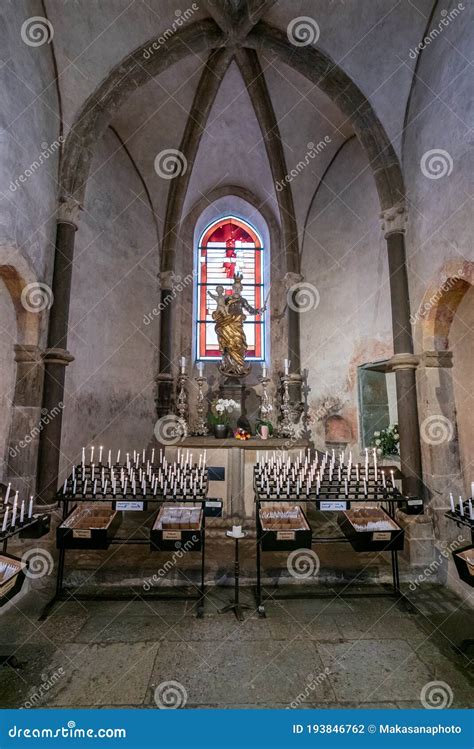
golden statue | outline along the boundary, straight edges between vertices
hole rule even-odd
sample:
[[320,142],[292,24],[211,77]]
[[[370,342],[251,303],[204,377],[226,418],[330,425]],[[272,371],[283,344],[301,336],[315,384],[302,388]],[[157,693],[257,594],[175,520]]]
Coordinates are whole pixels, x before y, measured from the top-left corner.
[[212,314],[215,324],[215,328],[222,357],[222,361],[219,369],[223,375],[233,377],[244,377],[250,372],[250,365],[245,363],[245,356],[247,352],[247,343],[243,325],[246,318],[244,310],[252,315],[261,314],[265,311],[265,305],[261,308],[253,308],[242,295],[242,276],[235,275],[234,280],[232,294],[225,297],[224,287],[220,285],[216,287],[216,294],[208,292],[217,305]]

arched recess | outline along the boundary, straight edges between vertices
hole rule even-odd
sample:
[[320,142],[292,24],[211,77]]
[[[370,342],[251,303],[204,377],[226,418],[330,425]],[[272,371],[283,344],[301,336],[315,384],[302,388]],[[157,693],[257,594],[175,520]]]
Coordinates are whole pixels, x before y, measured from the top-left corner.
[[14,243],[0,243],[0,278],[11,302],[15,324],[8,325],[8,320],[2,319],[1,334],[4,339],[3,354],[5,360],[2,369],[2,418],[0,438],[2,442],[0,452],[2,460],[1,474],[5,482],[11,481],[15,489],[31,492],[35,476],[38,444],[38,425],[41,404],[42,364],[39,346],[42,328],[50,299],[48,288],[39,284],[34,270],[20,249]]
[[[236,185],[223,185],[213,190],[199,199],[183,219],[179,229],[177,258],[181,259],[176,271],[182,279],[193,277],[195,242],[201,231],[215,218],[233,213],[254,225],[257,230],[262,234],[264,243],[270,247],[269,278],[271,288],[269,300],[270,338],[269,345],[273,360],[283,359],[286,355],[284,330],[285,326],[284,316],[285,292],[284,274],[285,270],[285,259],[279,223],[267,203],[263,203],[256,195],[247,189]],[[182,353],[192,360],[193,351],[191,334],[193,317],[193,283],[184,286],[176,311],[179,316],[179,322],[174,326],[175,334],[173,340],[173,355],[175,359]],[[250,386],[258,382],[257,376],[260,372],[260,367],[257,363],[249,379]],[[208,384],[213,388],[216,384],[211,376]]]
[[[299,72],[323,90],[340,108],[350,121],[365,151],[374,176],[384,221],[384,228],[389,253],[393,334],[397,368],[397,396],[403,417],[400,421],[402,468],[410,483],[405,485],[406,491],[418,492],[421,473],[416,395],[412,355],[413,347],[409,315],[408,285],[405,262],[404,221],[404,188],[401,170],[394,150],[370,103],[349,76],[325,53],[314,47],[295,48],[283,32],[260,21],[239,43],[243,47],[266,52]],[[62,268],[63,260],[71,266],[74,250],[74,230],[77,226],[77,210],[83,200],[94,145],[101,136],[114,115],[132,92],[188,54],[202,54],[234,42],[211,18],[195,23],[176,33],[161,46],[154,37],[121,61],[86,101],[67,138],[60,180],[60,216],[58,226],[56,261],[61,285],[70,284],[70,274]],[[49,346],[56,353],[45,369],[44,404],[49,407],[62,396],[64,377],[52,370],[67,363],[67,321],[54,314],[50,317]],[[49,450],[43,457],[44,468],[39,480],[41,495],[47,500],[54,490],[51,476],[55,470],[56,459]],[[168,309],[171,294],[169,268],[161,268],[166,272],[162,277],[161,301]],[[61,427],[58,423],[42,436],[42,446],[50,442],[59,449]],[[168,364],[159,372],[168,394],[162,401],[169,404],[172,385],[172,375]],[[145,61],[143,51],[155,43],[159,49]],[[300,271],[292,267],[289,254],[287,262],[292,271]],[[162,339],[161,348],[170,344]],[[65,352],[58,357],[58,348]]]

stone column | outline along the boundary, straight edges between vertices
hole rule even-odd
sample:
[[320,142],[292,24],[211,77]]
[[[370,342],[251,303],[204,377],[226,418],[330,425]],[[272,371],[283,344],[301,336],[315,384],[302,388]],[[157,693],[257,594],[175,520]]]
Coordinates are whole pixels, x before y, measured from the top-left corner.
[[38,463],[38,499],[44,503],[51,503],[56,493],[59,468],[65,373],[65,368],[74,358],[67,350],[68,323],[75,236],[80,207],[77,202],[71,199],[60,204],[58,215],[52,290],[54,299],[50,312],[48,336],[48,347],[43,354],[44,374],[42,415],[44,422],[40,435]]
[[421,495],[422,489],[422,475],[416,382],[416,368],[419,360],[413,354],[413,343],[410,318],[410,305],[405,253],[405,233],[406,217],[404,205],[400,204],[382,213],[384,235],[387,242],[394,354],[392,361],[392,368],[395,373],[397,396],[400,443],[401,471],[404,476],[403,487],[405,493]]
[[303,276],[298,273],[287,272],[285,276],[285,285],[287,292],[288,320],[288,358],[290,359],[292,371],[299,372],[301,367],[300,346],[300,324],[299,315],[300,317],[298,294],[300,290],[300,285],[303,280]]
[[173,271],[165,271],[160,273],[160,315],[159,372],[156,378],[156,411],[158,418],[170,413],[172,409],[173,393],[172,354],[172,337],[173,331],[172,327],[173,309],[173,283],[172,279],[173,275]]
[[14,345],[15,359],[17,364],[15,388],[12,406],[12,414],[9,437],[7,465],[7,480],[24,497],[28,496],[34,492],[38,445],[41,421],[42,366],[40,350],[36,345]]

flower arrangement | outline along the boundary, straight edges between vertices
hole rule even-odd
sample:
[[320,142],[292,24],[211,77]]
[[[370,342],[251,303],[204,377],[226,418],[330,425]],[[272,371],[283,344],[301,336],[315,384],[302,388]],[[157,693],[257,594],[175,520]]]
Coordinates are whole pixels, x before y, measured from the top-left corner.
[[373,436],[372,445],[376,448],[378,456],[399,455],[399,440],[398,425],[394,424],[380,431],[375,431]]
[[236,439],[245,441],[246,440],[250,439],[251,436],[249,432],[242,428],[238,428],[235,432],[234,435]]
[[235,400],[219,398],[212,402],[209,416],[212,423],[215,424],[229,424],[230,418],[232,413],[240,408],[239,404]]

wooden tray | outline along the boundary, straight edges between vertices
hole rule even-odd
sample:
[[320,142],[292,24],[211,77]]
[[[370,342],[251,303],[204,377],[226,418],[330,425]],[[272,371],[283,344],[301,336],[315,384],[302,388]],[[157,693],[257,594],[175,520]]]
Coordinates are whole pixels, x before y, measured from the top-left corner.
[[75,508],[57,529],[57,547],[75,549],[107,549],[120,526],[122,518],[121,514],[113,510],[111,506],[88,504],[81,504]]
[[150,544],[151,550],[160,551],[201,551],[202,545],[203,523],[202,507],[173,506],[162,506],[155,518],[150,534]]
[[363,509],[354,509],[343,512],[338,516],[338,522],[343,532],[350,542],[354,550],[359,552],[374,551],[403,550],[404,541],[404,531],[390,517],[386,511],[381,508],[367,508]]
[[312,531],[305,514],[300,506],[289,503],[278,502],[261,505],[258,518],[261,534],[261,547],[263,551],[289,551],[304,548],[311,548],[312,542]]
[[474,546],[470,545],[457,550],[453,552],[453,557],[460,579],[472,587],[474,587]]
[[[0,556],[0,568],[3,572],[0,572],[0,607],[4,606],[6,603],[19,593],[23,585],[25,578],[25,572],[27,565],[19,558],[3,552]],[[9,569],[3,569],[3,564],[9,565]]]

